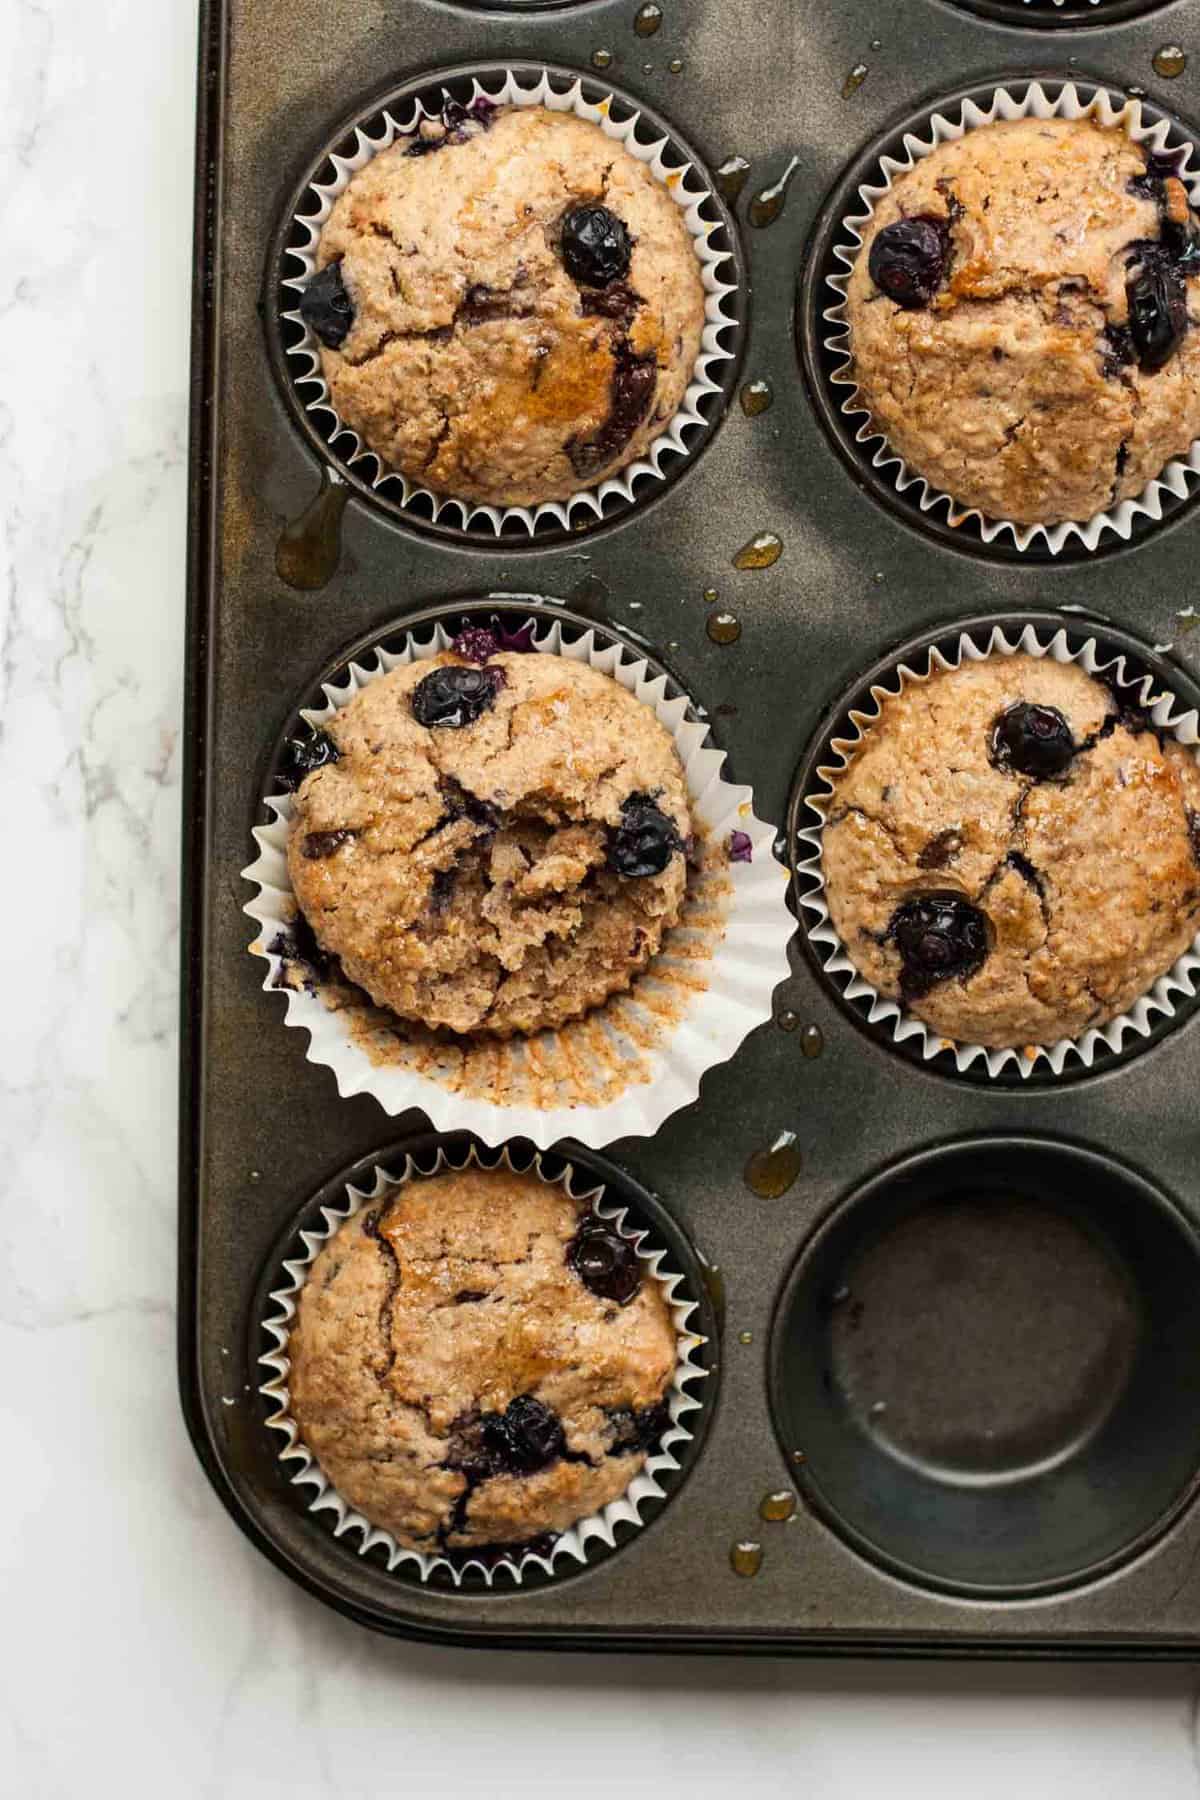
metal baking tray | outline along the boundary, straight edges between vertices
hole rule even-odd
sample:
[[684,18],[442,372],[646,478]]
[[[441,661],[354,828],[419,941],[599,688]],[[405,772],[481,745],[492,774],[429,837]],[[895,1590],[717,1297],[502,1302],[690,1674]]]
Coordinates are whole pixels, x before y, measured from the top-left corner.
[[[348,1615],[395,1635],[465,1644],[945,1656],[1194,1656],[1200,1644],[1199,1361],[1191,1341],[1200,1181],[1200,1030],[1191,1014],[1138,1050],[1074,1080],[1018,1084],[966,1080],[908,1059],[863,1026],[797,939],[775,1013],[652,1140],[624,1140],[589,1160],[678,1241],[713,1340],[706,1427],[682,1482],[646,1527],[584,1572],[521,1589],[420,1586],[336,1539],[280,1468],[259,1395],[260,1300],[287,1242],[331,1186],[428,1131],[420,1114],[390,1119],[366,1096],[342,1102],[261,983],[241,879],[269,760],[296,707],[347,647],[433,605],[487,595],[555,600],[656,657],[711,719],[714,737],[786,844],[789,800],[849,692],[895,646],[985,615],[1032,616],[1136,640],[1157,680],[1199,698],[1200,632],[1186,629],[1200,521],[1188,502],[1131,546],[1052,562],[1003,554],[931,529],[877,493],[823,419],[804,264],[824,209],[861,155],[934,97],[1033,74],[1141,88],[1163,109],[1200,127],[1200,58],[1168,82],[1151,60],[1195,18],[1193,3],[1020,8],[999,0],[666,0],[655,36],[634,33],[637,0],[489,9],[405,0],[208,0],[201,8],[191,459],[180,1194],[179,1367],[184,1413],[205,1471],[243,1532],[294,1579]],[[751,419],[733,399],[700,455],[620,517],[553,540],[469,541],[401,520],[356,488],[324,497],[324,548],[308,546],[325,449],[299,426],[279,380],[275,246],[300,177],[360,110],[426,72],[509,60],[571,69],[646,104],[712,169],[736,154],[751,166],[736,212],[748,312],[738,379],[770,382],[774,405]],[[904,1315],[946,1318],[945,1353],[921,1358],[894,1442],[838,1385],[912,1349]],[[1000,1435],[996,1466],[969,1471],[947,1434],[955,1419],[972,1435],[970,1377]],[[776,1199],[752,1191],[746,1164],[791,1131],[800,1173]],[[765,230],[747,223],[747,202],[797,156],[781,215]],[[762,531],[783,540],[773,567],[736,572],[734,553]],[[1126,1374],[1089,1361],[1096,1316],[1111,1318]],[[799,1502],[788,1522],[760,1518],[763,1496],[789,1486]],[[705,619],[722,607],[742,622],[737,643],[713,643]],[[748,1539],[763,1546],[758,1574],[736,1574],[730,1548]],[[1126,1400],[1106,1414],[1106,1388],[1127,1380]],[[937,1214],[946,1184],[968,1203]]]

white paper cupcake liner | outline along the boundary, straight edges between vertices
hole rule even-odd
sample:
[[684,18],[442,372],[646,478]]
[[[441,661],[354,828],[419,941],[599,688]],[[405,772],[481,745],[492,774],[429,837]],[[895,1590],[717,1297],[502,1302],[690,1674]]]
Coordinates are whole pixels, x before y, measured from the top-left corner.
[[1014,88],[997,87],[986,107],[969,98],[955,104],[948,115],[933,110],[922,134],[905,133],[903,156],[883,155],[879,158],[880,183],[859,186],[860,210],[846,216],[832,254],[845,270],[827,277],[840,299],[823,312],[825,349],[840,360],[828,378],[845,395],[839,408],[847,419],[862,419],[853,437],[875,468],[886,472],[899,494],[913,489],[922,514],[944,507],[950,527],[973,523],[986,545],[1006,537],[1022,552],[1039,545],[1055,556],[1075,541],[1094,551],[1108,532],[1128,542],[1138,518],[1161,522],[1166,500],[1185,501],[1200,470],[1200,439],[1193,441],[1185,458],[1172,460],[1137,496],[1086,520],[1033,526],[990,516],[961,505],[947,492],[930,484],[903,460],[876,425],[854,377],[851,336],[846,303],[847,287],[877,204],[899,178],[941,144],[962,138],[968,131],[999,120],[1095,117],[1103,126],[1118,126],[1150,151],[1182,150],[1180,173],[1194,205],[1200,202],[1200,171],[1193,166],[1194,145],[1165,118],[1151,124],[1144,120],[1141,100],[1120,95],[1120,104],[1103,88],[1086,101],[1069,81],[1054,98],[1036,80]]
[[708,1341],[692,1328],[696,1306],[683,1289],[683,1278],[667,1267],[667,1252],[646,1247],[648,1232],[628,1220],[628,1208],[606,1201],[604,1184],[567,1163],[561,1176],[548,1175],[535,1154],[530,1170],[548,1185],[561,1187],[574,1199],[586,1204],[632,1244],[648,1277],[660,1284],[677,1332],[677,1360],[666,1400],[671,1425],[623,1495],[575,1523],[544,1552],[514,1548],[513,1553],[478,1558],[464,1551],[451,1555],[422,1553],[400,1545],[390,1533],[373,1525],[336,1490],[305,1443],[290,1411],[288,1346],[301,1292],[318,1253],[345,1221],[402,1184],[470,1166],[522,1171],[525,1165],[512,1163],[508,1149],[482,1158],[473,1146],[457,1161],[440,1148],[433,1168],[425,1171],[408,1155],[398,1174],[379,1166],[370,1190],[347,1185],[343,1207],[322,1207],[324,1229],[298,1232],[304,1253],[282,1262],[283,1282],[272,1292],[263,1327],[277,1347],[259,1356],[259,1363],[271,1373],[259,1391],[277,1407],[266,1424],[284,1440],[278,1459],[289,1468],[292,1485],[313,1489],[307,1511],[332,1514],[333,1536],[355,1538],[360,1556],[383,1548],[388,1572],[402,1568],[426,1582],[439,1571],[458,1587],[469,1577],[493,1586],[500,1571],[518,1586],[533,1569],[546,1575],[564,1572],[564,1565],[583,1565],[598,1547],[614,1550],[618,1525],[641,1526],[645,1504],[665,1497],[664,1479],[681,1469],[680,1453],[694,1435],[687,1420],[703,1403],[691,1390],[708,1377],[708,1371],[696,1356]]
[[[754,816],[751,789],[729,783],[721,773],[726,754],[708,745],[709,727],[690,717],[687,697],[668,697],[668,681],[618,643],[602,644],[593,630],[571,642],[556,621],[533,636],[534,649],[589,663],[638,697],[670,732],[683,767],[701,862],[690,870],[683,915],[634,986],[581,1019],[523,1040],[447,1039],[373,1007],[365,995],[329,1006],[312,984],[289,984],[286,937],[297,912],[285,852],[294,799],[287,793],[264,798],[273,820],[253,832],[259,855],[242,874],[258,890],[244,909],[260,926],[251,950],[269,964],[263,991],[284,990],[287,1024],[309,1032],[308,1061],[331,1068],[342,1096],[369,1092],[390,1115],[418,1106],[439,1130],[469,1129],[490,1145],[521,1135],[544,1149],[567,1135],[595,1149],[624,1136],[650,1136],[666,1118],[696,1098],[705,1071],[729,1059],[749,1032],[772,1017],[772,991],[789,974],[786,947],[796,928],[786,902],[788,875],[773,854],[775,828]],[[301,714],[311,725],[320,726],[367,684],[396,667],[447,650],[452,640],[438,624],[424,640],[411,635],[399,653],[379,647],[350,664],[339,681],[323,684],[326,703]],[[749,839],[750,861],[729,860],[734,833]]]
[[[822,836],[836,778],[848,767],[865,734],[880,719],[885,701],[898,695],[906,684],[927,681],[934,673],[994,655],[1048,657],[1060,662],[1077,662],[1092,676],[1108,671],[1120,686],[1126,683],[1124,656],[1104,649],[1093,636],[1072,648],[1066,629],[1042,635],[1030,624],[1013,639],[994,626],[982,648],[969,633],[962,634],[950,656],[933,645],[915,667],[903,662],[870,689],[871,707],[853,709],[848,716],[854,735],[831,739],[832,761],[816,768],[817,786],[803,801],[818,822],[797,832],[798,844],[806,845],[812,853],[796,863],[799,905],[807,916],[804,926],[827,976],[835,981],[846,1001],[865,1002],[868,1022],[886,1027],[897,1044],[908,1043],[926,1062],[949,1052],[960,1074],[977,1064],[993,1078],[1014,1070],[1025,1079],[1041,1066],[1060,1076],[1072,1062],[1090,1070],[1104,1050],[1119,1054],[1128,1039],[1148,1037],[1158,1017],[1174,1018],[1180,998],[1195,998],[1200,980],[1200,933],[1188,949],[1127,1012],[1077,1038],[1063,1038],[1052,1044],[998,1049],[950,1040],[927,1026],[863,978],[834,927],[825,900]],[[1150,674],[1128,686],[1130,700],[1146,709],[1154,725],[1194,751],[1200,740],[1200,714],[1184,709],[1173,693],[1156,690]]]
[[[731,252],[712,243],[723,222],[712,211],[713,194],[691,162],[676,165],[665,158],[674,149],[669,135],[645,141],[638,135],[639,111],[618,122],[611,109],[622,104],[612,93],[593,104],[584,98],[580,77],[564,92],[557,91],[545,69],[531,85],[523,85],[511,68],[472,78],[472,100],[484,99],[498,106],[540,107],[571,113],[594,124],[650,170],[679,207],[696,254],[706,298],[700,351],[680,408],[642,457],[595,487],[584,489],[564,502],[545,502],[533,508],[482,505],[432,493],[383,462],[336,413],[322,369],[319,342],[297,309],[282,315],[301,337],[285,351],[303,409],[327,415],[331,429],[325,434],[331,455],[407,508],[418,498],[437,521],[500,532],[513,520],[532,536],[543,521],[567,528],[586,518],[602,519],[606,501],[615,496],[632,505],[638,478],[664,479],[664,458],[689,455],[688,436],[708,427],[700,402],[722,390],[710,371],[734,357],[737,320],[726,302],[736,290]],[[306,191],[311,210],[296,212],[293,222],[304,242],[287,247],[286,256],[300,269],[281,284],[299,295],[314,273],[320,235],[335,202],[354,174],[399,138],[414,132],[422,119],[436,116],[417,98],[398,121],[387,109],[372,114],[355,128],[355,151],[348,156],[329,154],[334,176],[329,182],[312,181]]]

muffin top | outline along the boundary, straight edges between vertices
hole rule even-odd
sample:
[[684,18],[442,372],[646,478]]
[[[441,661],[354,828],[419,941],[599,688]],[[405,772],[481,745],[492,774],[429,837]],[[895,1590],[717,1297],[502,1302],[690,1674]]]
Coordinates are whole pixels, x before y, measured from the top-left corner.
[[1083,520],[1137,494],[1200,434],[1200,338],[1188,315],[1200,319],[1200,249],[1176,157],[1151,157],[1122,130],[1081,121],[1025,119],[984,125],[940,146],[899,178],[875,209],[847,289],[853,375],[877,427],[915,472],[965,506],[1025,524]]
[[864,978],[946,1038],[993,1047],[1024,1047],[1078,1035],[1128,1009],[1184,953],[1200,928],[1200,768],[1192,751],[1155,731],[1148,715],[1124,703],[1076,663],[1000,654],[913,682],[887,701],[844,772],[835,779],[821,845],[827,905],[849,956]]
[[700,267],[679,207],[641,161],[587,120],[537,107],[497,109],[480,100],[468,111],[455,103],[367,163],[341,193],[319,238],[317,268],[299,308],[321,340],[324,372],[336,412],[386,464],[440,495],[494,505],[537,505],[594,486],[642,455],[682,403],[699,349],[706,308]]
[[428,1551],[526,1543],[546,1533],[559,1533],[624,1493],[669,1423],[665,1401],[677,1358],[676,1333],[663,1291],[626,1240],[579,1201],[535,1176],[472,1168],[406,1183],[343,1224],[317,1255],[301,1294],[290,1342],[289,1406],[304,1440],[342,1497],[407,1547]]
[[[610,677],[580,662],[552,654],[498,653],[481,666],[449,653],[401,667],[365,686],[301,752],[304,764],[327,759],[303,778],[296,794],[287,853],[293,891],[319,945],[378,1004],[409,1020],[461,1033],[526,1034],[576,1018],[633,983],[680,915],[688,880],[684,850],[692,830],[684,775],[671,738],[650,709]],[[459,642],[475,646],[482,634],[469,631]]]

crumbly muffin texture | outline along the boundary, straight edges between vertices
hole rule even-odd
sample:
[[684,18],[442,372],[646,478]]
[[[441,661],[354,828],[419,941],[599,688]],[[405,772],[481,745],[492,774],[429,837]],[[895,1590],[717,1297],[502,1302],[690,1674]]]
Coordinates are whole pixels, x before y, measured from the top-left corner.
[[[479,102],[469,113],[456,106],[374,158],[348,182],[320,236],[310,309],[334,408],[383,462],[439,495],[495,505],[537,505],[594,486],[641,456],[680,407],[699,351],[706,306],[700,267],[678,205],[644,165],[590,121],[538,107],[496,109]],[[340,283],[339,317],[321,320],[321,296],[332,280]]]
[[472,1168],[409,1182],[344,1224],[317,1255],[300,1296],[290,1343],[289,1406],[305,1442],[342,1496],[403,1545],[426,1552],[526,1543],[546,1533],[559,1533],[624,1493],[669,1422],[665,1403],[677,1357],[675,1328],[660,1284],[644,1272],[627,1240],[608,1232],[609,1261],[632,1264],[618,1301],[592,1290],[578,1272],[580,1226],[599,1222],[563,1190],[533,1176]]
[[[295,897],[322,950],[339,959],[346,976],[399,1017],[459,1033],[528,1034],[577,1018],[633,984],[682,912],[687,883],[685,849],[692,830],[684,775],[670,735],[650,709],[613,679],[581,662],[551,654],[499,653],[479,668],[450,653],[401,667],[372,682],[330,720],[322,735],[330,760],[306,776],[296,792],[287,856]],[[454,708],[460,688],[469,719],[428,725],[420,720]]]
[[876,425],[912,470],[968,508],[1025,524],[1083,520],[1137,494],[1200,434],[1200,256],[1192,212],[1173,157],[1151,157],[1121,129],[1093,122],[1027,118],[984,125],[938,147],[897,179],[875,210],[847,287],[853,377]]
[[911,683],[886,703],[834,787],[821,844],[829,917],[864,979],[947,1038],[996,1048],[1049,1044],[1107,1022],[1144,994],[1190,945],[1200,927],[1200,768],[1192,751],[1155,731],[1150,720],[1075,663],[998,655]]

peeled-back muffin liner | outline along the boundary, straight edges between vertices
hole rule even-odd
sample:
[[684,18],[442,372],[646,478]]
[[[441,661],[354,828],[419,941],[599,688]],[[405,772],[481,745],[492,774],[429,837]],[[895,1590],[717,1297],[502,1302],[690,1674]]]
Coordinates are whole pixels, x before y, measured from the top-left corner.
[[[584,513],[602,519],[605,502],[615,495],[632,505],[636,480],[645,475],[664,480],[663,457],[689,455],[688,434],[707,426],[699,402],[722,390],[709,371],[733,357],[736,349],[721,342],[722,332],[734,336],[737,322],[725,303],[737,287],[721,274],[721,264],[732,265],[731,254],[710,241],[721,225],[719,217],[705,218],[703,208],[713,197],[692,162],[675,165],[663,160],[672,140],[664,135],[646,143],[637,134],[640,111],[619,122],[610,113],[618,98],[611,94],[594,103],[585,100],[580,78],[565,92],[557,92],[545,70],[531,87],[522,86],[515,73],[507,68],[496,86],[473,76],[471,102],[482,99],[498,106],[539,107],[573,114],[596,125],[651,171],[679,208],[694,249],[705,294],[705,319],[699,353],[680,407],[644,455],[613,476],[562,501],[544,502],[535,507],[495,507],[432,493],[382,461],[337,414],[322,370],[319,341],[296,309],[282,316],[302,336],[286,353],[295,368],[290,377],[307,412],[325,412],[334,423],[328,441],[331,455],[364,474],[374,490],[398,489],[405,508],[418,498],[431,505],[435,521],[457,513],[462,527],[485,523],[498,535],[509,521],[516,521],[532,536],[544,519],[569,529]],[[306,191],[312,209],[295,213],[292,221],[307,241],[285,252],[302,272],[284,278],[282,286],[301,294],[314,273],[321,232],[338,198],[358,171],[398,139],[415,132],[422,120],[437,117],[418,97],[399,122],[386,109],[355,127],[355,150],[351,156],[328,155],[335,174],[329,182],[312,181]],[[351,443],[349,454],[335,447],[339,439]]]
[[[274,818],[253,832],[260,853],[242,875],[258,889],[244,909],[261,928],[251,949],[269,963],[263,990],[284,989],[287,1024],[309,1031],[308,1061],[331,1068],[342,1096],[368,1092],[392,1115],[418,1106],[439,1130],[467,1129],[492,1145],[520,1134],[544,1149],[566,1135],[595,1149],[624,1136],[646,1136],[697,1096],[704,1072],[731,1057],[749,1031],[771,1018],[773,988],[788,976],[786,946],[796,927],[786,903],[788,876],[773,854],[775,828],[754,816],[751,788],[730,784],[721,773],[726,755],[708,744],[709,727],[690,715],[687,696],[668,697],[668,679],[619,644],[601,644],[592,630],[570,641],[557,621],[532,637],[533,650],[587,663],[638,696],[670,734],[684,772],[701,865],[690,869],[683,914],[632,988],[579,1019],[524,1039],[448,1038],[363,1002],[331,1010],[312,984],[288,985],[288,932],[297,912],[285,854],[293,804],[292,794],[268,794],[263,802]],[[326,705],[301,712],[310,726],[322,725],[370,682],[399,666],[447,651],[453,642],[440,624],[423,640],[411,635],[399,653],[378,647],[324,686]],[[730,860],[738,833],[738,860]]]
[[948,116],[936,111],[928,116],[926,134],[905,133],[903,157],[880,156],[881,182],[858,187],[862,209],[842,220],[842,238],[832,252],[846,273],[830,274],[827,284],[839,294],[838,302],[823,312],[825,349],[840,360],[828,378],[836,388],[848,390],[839,408],[845,417],[863,419],[854,437],[875,468],[886,471],[899,494],[915,487],[921,512],[928,513],[944,505],[952,528],[974,522],[985,545],[1007,536],[1021,552],[1040,544],[1056,556],[1074,540],[1095,551],[1107,531],[1127,542],[1139,517],[1161,522],[1165,498],[1186,500],[1190,481],[1200,474],[1200,439],[1193,440],[1185,459],[1172,459],[1138,496],[1082,521],[1032,525],[990,516],[959,504],[950,493],[931,484],[899,456],[876,425],[854,377],[852,335],[847,312],[848,283],[878,203],[898,179],[943,143],[960,139],[969,131],[1000,120],[1094,117],[1103,127],[1118,126],[1150,152],[1181,150],[1179,173],[1194,206],[1200,204],[1200,170],[1193,166],[1194,145],[1166,119],[1144,124],[1140,99],[1128,98],[1118,107],[1103,87],[1088,101],[1068,81],[1054,98],[1035,80],[1015,94],[1003,87],[996,88],[986,108],[967,97]]
[[1041,1065],[1060,1076],[1072,1061],[1090,1070],[1104,1049],[1118,1055],[1129,1038],[1147,1038],[1158,1015],[1174,1018],[1178,997],[1193,998],[1200,986],[1200,932],[1188,949],[1127,1012],[1077,1038],[1064,1037],[1051,1044],[998,1049],[948,1039],[922,1022],[863,978],[835,929],[825,901],[822,838],[836,779],[849,767],[867,731],[880,721],[886,704],[911,683],[923,683],[936,673],[992,657],[1023,655],[1077,663],[1091,676],[1106,672],[1121,686],[1127,686],[1130,700],[1145,709],[1154,725],[1194,751],[1200,740],[1200,714],[1183,708],[1171,692],[1154,690],[1154,676],[1126,682],[1124,656],[1105,651],[1093,636],[1072,649],[1065,629],[1043,638],[1031,624],[1011,641],[999,626],[992,629],[982,650],[969,633],[962,633],[952,656],[932,645],[922,668],[902,663],[870,689],[871,709],[855,708],[848,716],[855,735],[831,739],[832,762],[817,766],[818,788],[806,795],[803,803],[819,822],[796,832],[798,842],[808,845],[813,854],[795,864],[798,903],[807,915],[804,926],[827,976],[837,984],[845,1001],[866,1002],[869,1023],[888,1026],[895,1043],[911,1043],[925,1062],[949,1051],[960,1074],[980,1064],[992,1078],[1014,1069],[1026,1079]]
[[[584,1565],[597,1547],[613,1551],[619,1525],[641,1526],[645,1503],[666,1497],[662,1479],[681,1468],[679,1453],[694,1435],[687,1421],[703,1404],[688,1388],[704,1380],[709,1372],[695,1357],[708,1341],[690,1326],[696,1307],[683,1290],[683,1278],[668,1268],[666,1252],[645,1247],[649,1233],[628,1220],[628,1207],[604,1202],[604,1184],[567,1164],[560,1176],[547,1175],[537,1154],[527,1170],[512,1162],[508,1149],[483,1159],[472,1145],[464,1159],[455,1162],[439,1147],[434,1168],[425,1171],[408,1155],[399,1175],[378,1167],[370,1191],[347,1184],[344,1207],[322,1207],[324,1229],[299,1232],[304,1254],[283,1261],[284,1282],[270,1294],[271,1309],[263,1320],[264,1331],[277,1345],[257,1359],[271,1374],[259,1391],[278,1408],[265,1422],[285,1440],[278,1459],[289,1466],[291,1485],[310,1487],[309,1513],[332,1513],[334,1537],[357,1537],[360,1556],[384,1548],[388,1573],[402,1567],[426,1582],[439,1571],[459,1587],[468,1576],[479,1577],[490,1588],[501,1571],[518,1586],[533,1569],[550,1576],[560,1564]],[[660,1285],[676,1328],[677,1358],[666,1399],[671,1425],[622,1496],[576,1522],[544,1551],[515,1547],[508,1555],[490,1551],[485,1559],[464,1551],[435,1555],[403,1547],[389,1532],[373,1525],[336,1490],[305,1443],[290,1411],[288,1342],[298,1313],[298,1299],[319,1252],[347,1220],[409,1181],[432,1179],[446,1170],[460,1170],[470,1166],[534,1174],[548,1186],[556,1186],[601,1217],[635,1248],[645,1275]]]

